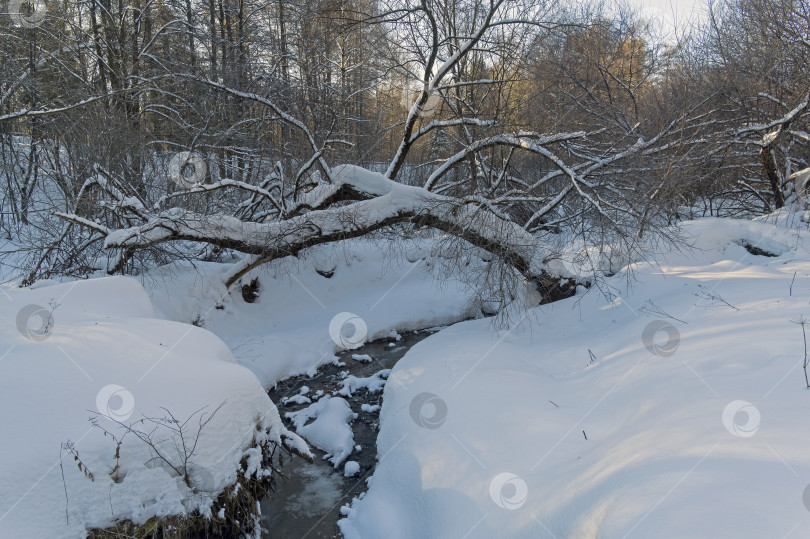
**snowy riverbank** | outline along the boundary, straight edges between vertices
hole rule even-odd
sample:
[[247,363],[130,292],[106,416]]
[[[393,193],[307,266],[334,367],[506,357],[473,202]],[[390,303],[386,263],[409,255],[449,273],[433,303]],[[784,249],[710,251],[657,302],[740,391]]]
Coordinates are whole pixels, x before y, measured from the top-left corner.
[[[0,332],[5,348],[0,353],[0,424],[11,442],[0,465],[0,536],[82,537],[85,529],[110,526],[125,519],[141,524],[153,516],[184,515],[196,511],[208,516],[219,491],[235,482],[241,459],[251,454],[251,446],[284,438],[304,452],[303,442],[283,427],[276,409],[263,389],[290,375],[314,371],[318,365],[334,361],[341,337],[360,342],[403,330],[454,322],[477,310],[466,286],[454,280],[438,283],[426,258],[430,245],[420,242],[406,244],[395,260],[369,241],[354,241],[333,250],[318,249],[296,265],[284,260],[253,272],[261,284],[257,301],[245,304],[238,291],[226,292],[219,275],[228,267],[220,264],[174,265],[155,270],[142,278],[146,289],[134,278],[116,277],[64,283],[44,282],[30,289],[4,288],[0,311],[7,322]],[[133,431],[123,437],[119,461],[115,461],[116,440],[90,424],[90,417],[120,439],[126,426],[150,417],[136,427],[144,431],[159,426],[154,441],[171,462],[162,462]],[[181,437],[155,422],[170,413],[181,421],[191,418],[185,441],[199,441],[190,459],[186,459],[173,448]],[[362,332],[346,335],[332,322],[337,319],[352,327],[348,311],[363,318]],[[179,467],[185,459],[188,465],[188,482],[169,466]],[[212,417],[211,422],[196,436],[198,420]]]
[[[0,468],[0,537],[82,537],[86,529],[109,526],[126,519],[140,524],[154,516],[200,513],[209,516],[218,492],[235,482],[241,460],[262,443],[286,441],[306,452],[303,442],[284,428],[273,404],[251,372],[235,363],[229,349],[210,332],[190,325],[158,319],[148,295],[136,279],[113,277],[27,289],[5,289],[0,300],[0,314],[7,323],[0,327],[0,339],[4,344],[0,362],[0,423],[6,443]],[[182,423],[190,418],[181,435],[177,430],[181,425],[165,421],[170,413]],[[153,447],[137,436],[135,431],[147,433]],[[120,460],[115,458],[117,441],[121,441]],[[127,435],[122,425],[135,425]],[[199,421],[211,421],[198,430]],[[156,459],[156,449],[165,457]]]
[[[395,367],[385,388],[378,446],[379,462],[366,496],[353,504],[340,524],[347,538],[372,537],[804,537],[810,528],[810,428],[810,396],[801,367],[804,352],[801,327],[789,321],[810,313],[810,259],[806,233],[762,223],[711,219],[686,225],[699,250],[633,266],[636,282],[621,273],[607,281],[611,299],[594,292],[532,310],[520,323],[494,333],[486,319],[457,324],[417,344]],[[740,243],[749,243],[780,257],[751,255]]]
[[[810,527],[810,457],[806,456],[810,391],[803,386],[801,327],[790,321],[810,313],[810,255],[806,247],[807,232],[769,223],[710,219],[688,224],[684,230],[695,238],[695,249],[633,266],[608,279],[601,288],[561,302],[512,313],[510,326],[498,330],[491,319],[459,323],[417,344],[391,372],[385,387],[377,454],[379,461],[367,493],[345,510],[340,526],[347,537],[467,536],[472,537],[717,537],[799,536]],[[144,276],[145,289],[135,279],[118,277],[4,290],[2,341],[8,344],[1,365],[0,394],[0,418],[13,443],[1,465],[0,536],[82,536],[85,529],[173,514],[216,513],[215,494],[234,481],[243,461],[256,474],[254,444],[286,438],[303,450],[300,440],[286,430],[264,389],[291,374],[313,372],[318,365],[333,362],[337,349],[406,329],[450,323],[481,312],[468,287],[458,281],[437,281],[425,243],[404,245],[397,260],[372,242],[352,241],[336,249],[317,249],[295,265],[283,260],[254,272],[260,283],[256,302],[247,303],[221,285],[222,264],[170,265]],[[132,434],[126,436],[116,463],[115,441],[87,421],[90,416],[121,436],[114,423],[166,418],[166,410],[182,420],[212,413],[224,402],[200,435],[185,480]],[[161,438],[169,449],[174,435]]]

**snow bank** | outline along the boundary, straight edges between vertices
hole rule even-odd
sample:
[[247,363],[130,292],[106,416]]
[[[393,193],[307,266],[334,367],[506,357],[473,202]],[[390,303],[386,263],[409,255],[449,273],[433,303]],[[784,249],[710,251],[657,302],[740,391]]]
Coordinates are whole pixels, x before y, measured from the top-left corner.
[[[205,515],[217,493],[235,480],[240,461],[254,441],[290,439],[305,451],[302,441],[283,427],[276,409],[253,374],[235,363],[229,348],[210,332],[190,325],[158,319],[144,287],[132,278],[116,277],[22,289],[0,289],[0,315],[7,322],[0,327],[0,418],[5,445],[0,465],[0,537],[83,537],[87,528],[111,526],[116,520],[129,519],[139,524],[156,515],[185,514],[198,508]],[[200,434],[198,444],[188,461],[190,488],[169,466],[154,459],[148,447],[131,433],[123,437],[119,470],[115,474],[115,441],[88,422],[90,417],[119,438],[125,433],[113,419],[128,425],[144,418],[165,418],[169,412],[181,421],[193,416],[192,425],[201,417],[208,418],[222,405]],[[174,466],[181,460],[172,442],[179,440],[165,427],[157,427],[152,440]],[[67,448],[60,452],[61,444],[70,441],[80,461],[76,461]],[[92,482],[78,467],[78,462],[93,476]],[[157,425],[146,420],[144,431]],[[196,429],[188,435],[196,439]]]
[[[355,501],[339,525],[346,538],[397,537],[640,537],[804,537],[810,529],[810,397],[800,365],[804,353],[801,327],[789,321],[810,313],[810,254],[806,249],[808,234],[767,223],[710,219],[684,225],[698,250],[633,265],[636,281],[629,284],[624,272],[606,281],[609,299],[594,292],[534,309],[507,329],[495,331],[486,319],[460,323],[416,344],[394,368],[385,387],[378,447],[378,463],[365,498]],[[753,256],[743,244],[757,246],[779,257]]]
[[454,279],[438,282],[429,254],[435,243],[428,240],[404,241],[395,249],[367,240],[353,240],[311,249],[298,260],[288,259],[278,260],[252,271],[250,277],[259,277],[259,296],[254,304],[244,303],[237,290],[227,292],[219,276],[228,266],[221,264],[176,264],[151,271],[143,281],[160,312],[169,319],[197,323],[219,336],[233,351],[238,362],[254,372],[266,388],[290,376],[314,371],[317,366],[334,361],[337,350],[358,347],[364,342],[387,336],[394,330],[405,331],[452,323],[475,315],[480,311],[471,300],[472,292],[468,286]]
[[[715,218],[711,217],[682,223],[679,230],[673,228],[669,231],[677,236],[686,244],[689,257],[692,261],[698,261],[703,257],[734,257],[736,252],[745,255],[742,249],[751,249],[755,252],[769,256],[777,256],[793,251],[797,247],[796,227],[807,227],[801,220],[801,214],[787,211],[782,211],[754,220]],[[545,260],[548,269],[554,274],[587,282],[592,280],[594,272],[611,275],[616,273],[629,264],[650,260],[652,253],[657,253],[657,258],[665,261],[670,254],[662,249],[681,250],[681,245],[660,245],[660,238],[648,236],[635,252],[629,253],[618,245],[605,245],[586,247],[581,238],[576,238],[559,248],[557,253]],[[679,253],[677,257],[682,257],[684,253]]]

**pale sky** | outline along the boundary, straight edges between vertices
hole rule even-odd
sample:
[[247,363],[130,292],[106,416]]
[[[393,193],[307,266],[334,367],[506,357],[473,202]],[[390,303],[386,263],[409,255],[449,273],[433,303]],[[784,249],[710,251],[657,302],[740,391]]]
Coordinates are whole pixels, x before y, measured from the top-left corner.
[[631,0],[631,3],[635,5],[643,14],[661,18],[670,29],[674,28],[676,23],[679,27],[684,27],[689,22],[690,18],[698,19],[706,16],[706,10],[707,0]]

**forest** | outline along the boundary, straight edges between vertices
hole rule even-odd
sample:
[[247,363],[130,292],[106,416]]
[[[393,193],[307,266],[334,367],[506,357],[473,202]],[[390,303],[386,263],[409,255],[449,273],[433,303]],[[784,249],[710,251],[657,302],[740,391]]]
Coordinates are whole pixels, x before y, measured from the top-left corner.
[[[666,28],[623,4],[520,2],[302,2],[234,0],[40,1],[17,4],[21,11],[3,21],[0,115],[4,177],[2,225],[6,238],[23,238],[30,253],[24,268],[26,282],[55,273],[80,277],[100,269],[131,275],[181,257],[216,261],[225,248],[252,255],[254,265],[336,238],[358,236],[404,222],[434,226],[476,245],[531,278],[531,255],[521,251],[526,232],[551,256],[560,238],[636,250],[639,239],[679,220],[703,216],[754,216],[780,209],[795,192],[796,174],[807,166],[808,4],[794,1],[712,1],[705,16],[689,27]],[[357,215],[391,187],[360,185],[334,167],[349,164],[380,173],[387,181],[418,188],[407,192],[424,199],[407,209],[393,208],[356,223]],[[222,233],[219,217],[238,228],[252,222],[260,238]],[[206,244],[204,251],[182,250],[175,239]],[[473,227],[450,216],[458,210],[475,217]],[[323,217],[341,222],[326,232]],[[481,233],[495,225],[499,238]],[[284,234],[297,234],[288,246]]]
[[1,0],[0,16],[0,318],[0,429],[8,445],[0,451],[0,537],[722,537],[803,537],[810,528],[810,477],[806,324],[810,260],[810,0],[698,0],[690,18],[662,19],[643,2],[598,0]]

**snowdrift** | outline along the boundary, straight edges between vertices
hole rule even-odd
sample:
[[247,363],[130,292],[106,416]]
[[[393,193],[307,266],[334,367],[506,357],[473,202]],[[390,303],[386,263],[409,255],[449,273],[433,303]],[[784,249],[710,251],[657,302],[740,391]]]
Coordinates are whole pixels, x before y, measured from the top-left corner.
[[[694,251],[657,256],[657,264],[637,263],[606,281],[602,295],[595,291],[529,311],[507,328],[494,332],[487,319],[460,323],[417,344],[395,367],[385,388],[378,445],[379,461],[367,494],[345,509],[339,526],[347,538],[476,537],[676,538],[695,537],[806,537],[810,531],[810,395],[802,370],[803,342],[798,317],[810,314],[810,257],[807,231],[785,229],[793,217],[782,215],[778,223],[708,219],[684,225],[695,247]],[[750,254],[753,246],[774,256]],[[626,278],[631,268],[637,280]]]
[[[34,289],[2,289],[0,300],[0,316],[7,322],[0,327],[0,417],[4,446],[0,469],[0,537],[82,537],[89,528],[111,526],[117,519],[142,523],[153,516],[182,515],[196,510],[209,515],[211,503],[222,489],[234,482],[242,459],[256,443],[285,440],[307,453],[304,443],[282,426],[277,410],[252,372],[235,363],[232,353],[222,341],[208,331],[186,324],[158,319],[148,294],[136,280],[122,276],[61,284],[46,283]],[[125,435],[119,424],[129,425],[143,418],[165,418],[169,412],[182,422],[191,417],[186,442],[198,442],[187,461],[188,479],[183,479],[132,433]],[[156,446],[175,465],[183,460],[175,444],[182,440],[167,429],[146,420],[141,429],[151,431]],[[122,441],[119,463],[115,461],[116,441],[89,423],[89,417]],[[200,417],[212,419],[196,436]]]

